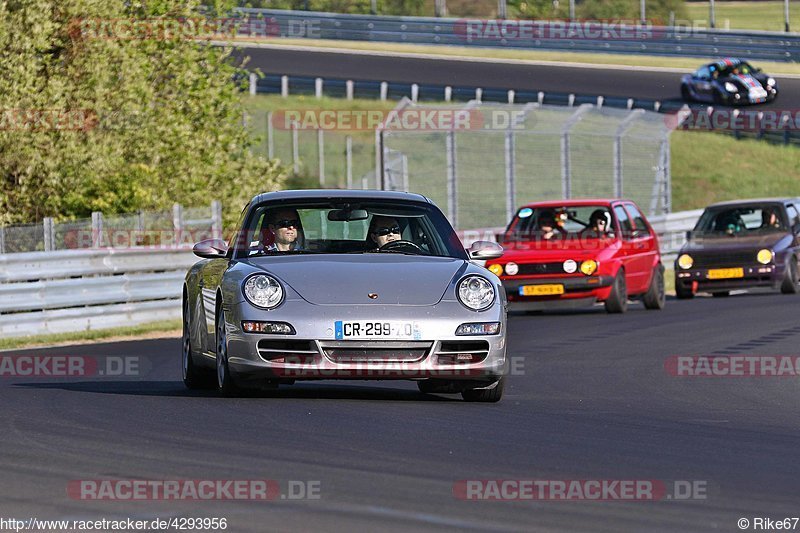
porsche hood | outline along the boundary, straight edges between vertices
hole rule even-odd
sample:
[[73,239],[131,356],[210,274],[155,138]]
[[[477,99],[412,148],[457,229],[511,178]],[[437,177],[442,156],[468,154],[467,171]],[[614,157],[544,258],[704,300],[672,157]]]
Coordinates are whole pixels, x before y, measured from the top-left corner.
[[390,305],[431,306],[440,302],[454,277],[463,275],[467,270],[469,263],[461,259],[437,257],[410,256],[398,254],[361,254],[359,255],[333,256],[319,255],[269,256],[251,259],[247,263],[276,277],[287,284],[305,300],[315,305]]

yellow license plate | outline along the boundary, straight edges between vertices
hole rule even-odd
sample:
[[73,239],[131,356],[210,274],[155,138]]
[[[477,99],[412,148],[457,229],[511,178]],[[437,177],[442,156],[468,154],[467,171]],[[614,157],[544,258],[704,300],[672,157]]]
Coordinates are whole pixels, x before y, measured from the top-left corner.
[[743,268],[726,268],[722,269],[712,269],[708,271],[707,276],[708,279],[719,279],[744,278],[744,272]]
[[519,294],[523,296],[536,296],[557,295],[564,294],[564,286],[561,284],[545,284],[541,285],[525,285],[519,287]]

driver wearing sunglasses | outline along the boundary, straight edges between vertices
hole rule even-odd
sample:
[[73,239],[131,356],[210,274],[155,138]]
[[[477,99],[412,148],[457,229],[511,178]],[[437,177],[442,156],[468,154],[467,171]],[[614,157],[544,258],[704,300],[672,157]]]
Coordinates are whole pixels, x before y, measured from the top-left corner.
[[378,216],[374,216],[370,224],[369,234],[369,238],[376,244],[378,249],[390,242],[401,240],[401,229],[397,220],[391,217],[376,215]]
[[268,226],[270,230],[274,235],[274,243],[269,245],[265,251],[289,251],[301,249],[298,240],[301,236],[302,228],[298,212],[293,209],[281,209],[270,214]]

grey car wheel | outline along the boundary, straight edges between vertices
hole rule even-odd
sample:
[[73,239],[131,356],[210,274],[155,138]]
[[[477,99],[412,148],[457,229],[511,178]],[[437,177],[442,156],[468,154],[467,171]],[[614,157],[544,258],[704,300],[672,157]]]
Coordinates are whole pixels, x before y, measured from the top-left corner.
[[605,308],[608,313],[624,313],[627,311],[628,303],[627,287],[626,283],[624,270],[620,269],[616,276],[609,296],[605,303]]
[[227,334],[225,326],[225,322],[224,311],[220,310],[217,320],[217,341],[216,360],[217,388],[224,396],[232,396],[238,394],[238,389],[231,375],[228,362],[227,341]]
[[796,257],[790,257],[785,276],[781,286],[781,292],[784,294],[796,294],[798,291],[798,266]]
[[190,321],[188,310],[188,303],[184,300],[183,314],[182,353],[182,375],[185,386],[190,389],[205,389],[213,387],[213,380],[210,372],[197,366],[195,362],[191,346],[191,339],[190,334],[191,330]]
[[502,377],[493,388],[487,389],[472,389],[466,390],[461,393],[463,400],[469,402],[497,403],[502,397],[504,389],[505,377]]

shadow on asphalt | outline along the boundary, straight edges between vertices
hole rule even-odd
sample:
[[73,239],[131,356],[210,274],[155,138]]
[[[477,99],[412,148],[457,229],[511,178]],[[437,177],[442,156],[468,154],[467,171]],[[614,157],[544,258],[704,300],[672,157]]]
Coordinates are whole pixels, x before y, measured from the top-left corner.
[[[239,398],[246,399],[272,398],[279,399],[307,399],[393,401],[461,401],[460,395],[445,395],[423,394],[415,390],[326,384],[283,385],[277,390],[245,390]],[[138,396],[174,397],[224,399],[214,390],[205,391],[187,390],[180,381],[80,381],[79,382],[15,383],[13,387],[40,389],[55,389],[76,392]]]

